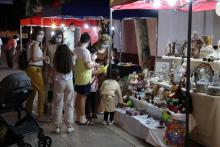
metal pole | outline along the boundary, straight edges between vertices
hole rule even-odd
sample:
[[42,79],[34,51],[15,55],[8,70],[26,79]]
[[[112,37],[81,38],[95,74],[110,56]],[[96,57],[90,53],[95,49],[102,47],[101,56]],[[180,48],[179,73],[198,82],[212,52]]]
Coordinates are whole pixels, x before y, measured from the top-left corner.
[[23,49],[22,40],[22,35],[23,37],[22,32],[22,25],[20,25],[20,53]]
[[186,129],[185,146],[189,145],[188,144],[189,136],[189,106],[190,102],[189,104],[190,96],[190,65],[191,49],[191,36],[192,20],[192,0],[189,1],[188,18],[188,36],[187,53],[187,71],[186,88],[186,102],[187,106],[186,104],[187,109],[186,114]]
[[123,49],[123,20],[120,20],[121,29],[120,30],[120,52],[119,63],[121,63],[121,57]]
[[[112,41],[111,44],[108,48],[108,51],[109,55],[108,53],[109,63],[109,77],[111,77],[111,72],[112,68],[111,61],[111,53]],[[112,37],[113,32],[112,27],[112,16],[113,10],[114,9],[110,8],[110,28],[109,28],[111,39]]]

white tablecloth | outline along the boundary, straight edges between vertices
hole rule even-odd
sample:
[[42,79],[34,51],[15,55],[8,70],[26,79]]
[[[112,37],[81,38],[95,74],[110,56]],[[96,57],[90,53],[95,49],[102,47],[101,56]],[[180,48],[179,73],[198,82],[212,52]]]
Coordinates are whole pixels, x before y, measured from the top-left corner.
[[193,114],[195,117],[196,122],[197,124],[196,128],[192,131],[191,137],[195,140],[208,147],[220,147],[220,100],[220,96],[211,96],[206,94],[198,93],[191,93],[192,97],[193,107]]
[[150,124],[146,122],[147,118],[147,115],[143,115],[131,116],[125,114],[125,110],[123,109],[118,108],[115,113],[115,123],[119,124],[122,128],[126,130],[130,133],[138,137],[143,139],[147,142],[155,146],[166,147],[168,146],[164,144],[163,140],[164,140],[163,138],[165,134],[165,128],[161,129],[157,128],[158,125],[159,127],[159,121],[155,120],[151,118]]
[[[169,111],[168,109],[162,109],[155,106],[151,104],[144,100],[140,100],[133,98],[131,98],[134,103],[134,106],[135,108],[140,110],[140,109],[144,110],[143,109],[150,115],[158,119],[161,119],[162,115],[162,112],[165,111]],[[176,120],[185,121],[186,119],[186,114],[176,113],[170,111],[171,114],[173,115],[171,117]]]
[[[162,112],[166,110],[164,109],[162,109],[155,106],[149,103],[144,100],[140,100],[133,98],[131,98],[134,103],[134,107],[138,110],[143,109],[141,110],[145,110],[150,116],[156,117],[154,118],[161,119],[162,117]],[[172,112],[167,109],[165,109],[171,113],[171,119],[175,120],[186,121],[186,114],[176,113]],[[191,114],[189,114],[189,131],[191,132],[196,126],[196,121],[193,115]]]

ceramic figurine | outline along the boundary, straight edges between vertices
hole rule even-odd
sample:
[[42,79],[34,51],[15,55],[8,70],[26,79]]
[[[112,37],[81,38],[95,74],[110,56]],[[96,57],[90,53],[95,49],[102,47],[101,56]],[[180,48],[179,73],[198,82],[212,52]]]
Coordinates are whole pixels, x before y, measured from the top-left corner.
[[202,38],[203,42],[204,42],[202,47],[200,51],[200,56],[201,58],[206,57],[213,53],[214,53],[214,48],[212,47],[212,43],[213,37],[211,36],[202,36]]
[[181,82],[178,86],[175,84],[173,84],[170,92],[168,95],[167,104],[168,109],[176,113],[178,112],[183,113],[187,112],[186,111],[186,105],[185,98],[182,91],[181,87],[182,83]]
[[130,88],[128,89],[133,90],[137,90],[139,93],[145,86],[145,82],[144,77],[145,77],[143,73],[138,73],[140,74],[135,74],[133,79],[129,82],[130,86]]
[[191,49],[192,47],[192,54],[191,54],[193,58],[199,58],[200,52],[201,47],[202,49],[203,41],[198,33],[199,32],[194,31],[192,34],[191,42],[192,46]]
[[123,106],[126,107],[132,107],[130,108],[134,107],[133,101],[129,98],[132,96],[132,91],[130,90],[129,89],[124,97],[123,95]]
[[208,58],[212,57],[218,60],[220,59],[220,39],[218,42],[218,46],[217,50],[216,50],[212,53],[208,55]]

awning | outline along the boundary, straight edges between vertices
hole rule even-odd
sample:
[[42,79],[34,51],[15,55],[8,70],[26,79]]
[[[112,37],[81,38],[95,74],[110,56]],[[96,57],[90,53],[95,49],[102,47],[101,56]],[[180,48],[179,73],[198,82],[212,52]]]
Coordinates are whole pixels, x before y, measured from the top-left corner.
[[[152,1],[147,2],[149,1],[145,0],[147,1],[140,0],[142,1],[138,1],[122,5],[114,6],[113,9],[116,10],[133,9],[148,9],[163,10],[174,9],[182,11],[187,11],[188,9],[188,0],[177,0],[174,6],[173,7],[169,5],[167,0],[157,0],[160,1],[160,6],[156,7]],[[195,12],[198,11],[203,11],[214,10],[216,6],[217,1],[215,0],[192,0],[193,4],[192,10]]]
[[134,2],[138,0],[110,0],[110,5],[111,7],[124,4]]
[[77,26],[81,27],[86,23],[91,26],[97,26],[97,21],[94,19],[76,19],[72,18],[52,17],[29,17],[31,18],[26,18],[20,19],[20,25],[23,26],[38,26],[49,27],[53,24],[55,24],[57,26],[61,26],[61,24],[65,24],[67,27],[70,23],[74,23]]

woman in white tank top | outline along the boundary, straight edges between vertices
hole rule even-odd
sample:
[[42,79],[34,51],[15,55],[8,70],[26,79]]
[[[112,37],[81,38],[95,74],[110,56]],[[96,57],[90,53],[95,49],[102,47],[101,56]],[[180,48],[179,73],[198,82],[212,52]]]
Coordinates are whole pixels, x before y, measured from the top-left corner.
[[48,56],[44,56],[43,53],[42,49],[40,47],[42,41],[44,36],[44,32],[42,28],[40,27],[36,27],[33,31],[33,33],[31,37],[32,40],[30,41],[28,45],[27,56],[29,61],[28,66],[26,71],[28,76],[31,78],[32,82],[33,91],[32,93],[27,100],[26,105],[26,109],[31,113],[32,113],[33,103],[35,97],[37,92],[38,92],[38,117],[39,121],[44,121],[43,112],[44,114],[44,106],[45,102],[46,90],[43,75],[42,73],[43,61],[49,62],[49,58]]

